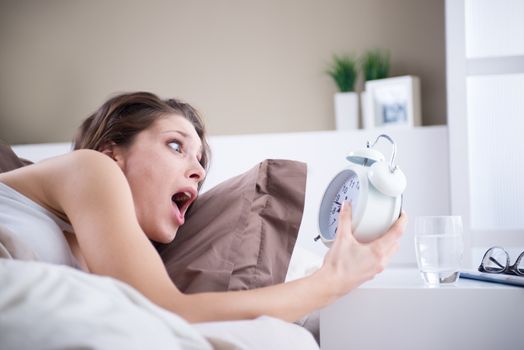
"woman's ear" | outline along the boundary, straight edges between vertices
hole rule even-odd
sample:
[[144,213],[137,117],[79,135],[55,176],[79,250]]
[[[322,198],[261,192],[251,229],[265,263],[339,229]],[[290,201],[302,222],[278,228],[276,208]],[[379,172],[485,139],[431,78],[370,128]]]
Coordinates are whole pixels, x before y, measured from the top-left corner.
[[109,142],[103,146],[100,150],[100,152],[108,156],[116,162],[121,168],[124,164],[123,149],[115,143],[113,142]]
[[114,151],[116,144],[113,142],[108,142],[101,147],[99,151],[104,154],[110,157],[111,159],[116,160],[114,157]]

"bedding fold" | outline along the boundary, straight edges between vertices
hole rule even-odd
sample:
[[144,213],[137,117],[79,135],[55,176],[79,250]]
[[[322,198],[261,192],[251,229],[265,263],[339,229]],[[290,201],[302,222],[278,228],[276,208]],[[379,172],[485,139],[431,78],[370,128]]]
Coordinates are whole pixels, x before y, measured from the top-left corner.
[[254,320],[216,322],[190,324],[177,315],[157,306],[132,287],[116,279],[91,274],[66,266],[34,261],[25,261],[0,258],[0,350],[53,349],[158,349],[183,350],[288,349],[298,345],[300,349],[319,349],[310,333],[302,327],[270,317],[261,317]]

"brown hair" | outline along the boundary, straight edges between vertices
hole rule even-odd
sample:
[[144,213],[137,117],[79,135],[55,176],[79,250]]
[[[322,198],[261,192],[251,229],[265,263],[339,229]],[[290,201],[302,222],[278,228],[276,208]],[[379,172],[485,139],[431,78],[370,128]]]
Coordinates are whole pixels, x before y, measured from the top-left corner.
[[180,115],[192,123],[202,143],[202,156],[200,162],[204,169],[208,170],[210,158],[210,149],[206,139],[205,127],[201,117],[197,110],[190,105],[174,98],[163,100],[150,92],[135,92],[117,95],[107,101],[94,113],[85,120],[80,127],[74,139],[74,149],[91,149],[99,151],[109,143],[125,146],[131,144],[138,133],[148,128],[158,119],[171,114]]

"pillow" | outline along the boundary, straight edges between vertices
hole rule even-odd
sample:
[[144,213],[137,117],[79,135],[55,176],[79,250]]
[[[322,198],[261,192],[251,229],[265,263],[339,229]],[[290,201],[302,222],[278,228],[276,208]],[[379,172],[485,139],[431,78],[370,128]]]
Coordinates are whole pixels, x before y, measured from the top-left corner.
[[[266,160],[245,173],[228,180],[199,196],[186,215],[186,222],[180,229],[174,241],[167,245],[156,245],[171,278],[180,290],[187,292],[217,291],[250,289],[284,282],[293,248],[297,237],[303,211],[307,170],[304,163],[287,160]],[[7,144],[0,140],[0,173],[18,168],[32,163],[18,157]]]
[[179,230],[173,242],[157,247],[171,278],[180,290],[187,293],[251,289],[284,282],[292,252],[296,241],[303,212],[307,171],[305,163],[287,160],[265,160],[247,172],[225,181],[199,196],[186,215],[186,223]]
[[[0,226],[0,258],[9,258],[27,260],[36,260],[36,256],[32,249],[15,237],[6,227]],[[2,140],[0,140],[0,173],[10,171],[32,163],[31,162],[20,158],[16,155],[9,145]]]
[[31,164],[31,162],[20,158],[17,156],[8,144],[1,140],[0,141],[0,173],[9,171],[26,165]]

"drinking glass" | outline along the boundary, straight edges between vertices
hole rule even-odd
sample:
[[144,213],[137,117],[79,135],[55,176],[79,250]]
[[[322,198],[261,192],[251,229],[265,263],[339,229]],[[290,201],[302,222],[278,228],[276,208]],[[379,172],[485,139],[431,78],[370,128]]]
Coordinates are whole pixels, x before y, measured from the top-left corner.
[[437,286],[441,284],[452,284],[456,282],[459,277],[463,254],[464,247],[463,240],[463,230],[462,221],[460,216],[422,216],[415,219],[415,246],[418,268],[426,285],[433,286]]

